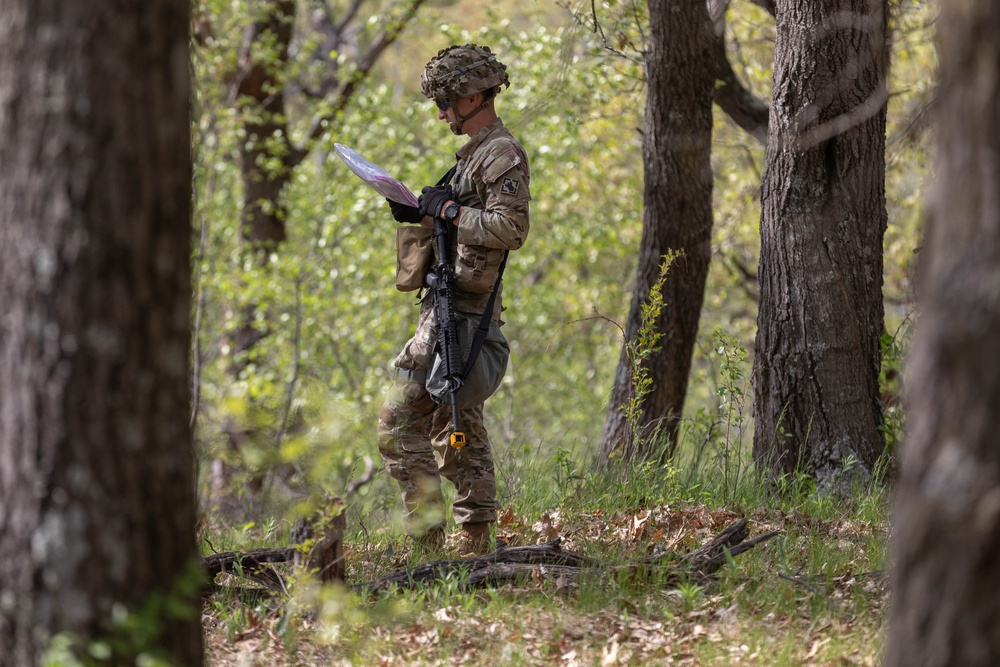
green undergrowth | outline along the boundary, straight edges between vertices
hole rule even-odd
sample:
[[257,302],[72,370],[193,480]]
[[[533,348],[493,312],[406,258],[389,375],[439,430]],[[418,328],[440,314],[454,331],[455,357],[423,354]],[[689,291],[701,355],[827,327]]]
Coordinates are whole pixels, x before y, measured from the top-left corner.
[[[538,566],[528,578],[487,589],[469,587],[464,573],[447,575],[433,585],[368,595],[364,583],[433,560],[460,557],[457,526],[447,517],[452,530],[443,548],[428,554],[406,537],[396,488],[382,473],[347,498],[345,548],[348,586],[318,586],[307,574],[282,565],[288,589],[276,597],[244,588],[245,578],[230,576],[223,582],[245,590],[222,589],[211,597],[205,615],[210,664],[497,664],[747,664],[751,665],[876,664],[880,650],[887,589],[885,573],[889,494],[877,470],[873,482],[840,496],[820,493],[813,479],[804,474],[771,479],[759,475],[752,463],[747,354],[736,339],[719,329],[711,337],[717,373],[714,410],[701,410],[681,425],[678,447],[638,441],[633,451],[650,453],[651,460],[596,460],[577,445],[512,440],[495,444],[499,510],[495,536],[513,547],[560,539],[562,548],[593,557],[601,566],[575,576]],[[291,523],[309,511],[303,499],[290,498],[273,516],[227,526],[219,521],[204,531],[204,552],[288,545]],[[729,560],[709,579],[678,566],[678,560],[742,518],[749,521],[750,538],[772,533],[776,536]],[[667,554],[660,568],[637,568],[634,564],[653,554]],[[360,457],[353,458],[348,477],[357,478]],[[656,462],[664,450],[677,453],[666,463]]]
[[[495,449],[500,510],[495,535],[513,547],[560,539],[562,548],[595,558],[602,566],[573,577],[540,566],[528,578],[488,589],[468,587],[461,572],[414,590],[393,590],[375,597],[364,593],[363,583],[433,560],[460,557],[457,527],[453,525],[444,548],[431,553],[417,549],[404,530],[395,488],[383,474],[348,499],[345,553],[350,586],[318,586],[303,572],[285,569],[288,593],[277,597],[224,591],[214,594],[205,616],[210,664],[294,665],[331,664],[489,664],[494,665],[745,664],[750,665],[877,664],[881,646],[887,590],[885,570],[888,529],[888,492],[877,470],[874,482],[841,496],[820,493],[807,474],[766,480],[751,463],[746,354],[735,340],[716,330],[712,344],[718,361],[717,408],[710,414],[703,411],[683,424],[676,457],[667,463],[612,461],[605,467],[576,448],[513,441]],[[750,539],[770,533],[777,535],[727,562],[709,579],[683,569],[669,556],[653,571],[633,565],[652,554],[683,556],[742,518],[749,521]],[[209,531],[205,551],[240,550],[288,543],[289,520],[267,519]],[[656,454],[657,446],[638,448]]]
[[[498,534],[512,544],[534,544],[560,535],[564,547],[599,559],[606,567],[575,579],[547,576],[543,567],[525,581],[485,590],[467,588],[460,574],[414,591],[395,591],[370,599],[341,587],[318,587],[300,573],[292,575],[289,597],[251,599],[218,592],[206,611],[210,664],[548,664],[747,664],[752,665],[877,664],[882,640],[888,512],[885,488],[876,485],[839,498],[820,496],[806,478],[778,486],[755,479],[750,471],[727,489],[728,503],[720,503],[719,469],[706,465],[694,471],[671,465],[637,465],[627,473],[599,470],[564,454],[521,463],[515,488],[505,488]],[[416,552],[396,521],[385,519],[364,526],[349,522],[346,550],[349,582],[360,583],[431,559],[459,557],[453,533],[440,553]],[[727,562],[710,581],[677,578],[672,568],[641,577],[628,565],[655,552],[688,553],[740,518],[750,520],[750,538],[777,530],[780,535]],[[251,548],[276,537],[281,528],[244,524],[218,540],[234,548]]]

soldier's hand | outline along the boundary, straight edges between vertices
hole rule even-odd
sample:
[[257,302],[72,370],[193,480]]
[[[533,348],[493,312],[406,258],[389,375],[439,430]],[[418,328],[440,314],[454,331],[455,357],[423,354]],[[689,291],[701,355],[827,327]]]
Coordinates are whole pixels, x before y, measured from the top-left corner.
[[454,192],[450,185],[441,186],[427,187],[423,188],[421,196],[419,198],[420,214],[436,218],[440,216],[441,210],[445,203],[454,199]]
[[418,224],[422,220],[423,216],[420,212],[420,208],[400,203],[387,199],[393,218],[400,223],[407,223]]

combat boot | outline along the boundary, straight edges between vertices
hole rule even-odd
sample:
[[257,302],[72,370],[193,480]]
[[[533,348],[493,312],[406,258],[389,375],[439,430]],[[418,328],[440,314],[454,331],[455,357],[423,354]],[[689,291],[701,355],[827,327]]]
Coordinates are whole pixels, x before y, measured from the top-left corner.
[[461,544],[462,551],[466,553],[470,552],[478,555],[482,555],[491,552],[491,530],[492,522],[462,523]]

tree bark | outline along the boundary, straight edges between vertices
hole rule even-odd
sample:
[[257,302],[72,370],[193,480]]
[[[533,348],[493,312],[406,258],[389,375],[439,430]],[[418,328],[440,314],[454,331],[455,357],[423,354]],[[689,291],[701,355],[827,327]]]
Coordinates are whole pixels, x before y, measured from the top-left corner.
[[311,516],[300,519],[292,530],[291,535],[295,549],[294,564],[315,573],[320,582],[346,581],[346,564],[344,556],[343,543],[346,530],[346,517],[343,500],[334,497]]
[[635,340],[641,323],[642,307],[660,276],[662,257],[670,250],[684,252],[671,268],[662,292],[666,305],[656,320],[656,331],[663,333],[658,350],[647,359],[645,367],[652,384],[652,391],[642,402],[638,433],[631,432],[622,410],[632,396],[631,385],[634,368],[625,345],[622,349],[601,442],[602,462],[619,456],[625,461],[643,457],[670,458],[685,398],[711,252],[712,208],[712,179],[710,151],[715,64],[711,21],[704,0],[654,0],[649,3],[650,43],[646,58],[647,94],[643,149],[645,177],[643,233],[631,306],[625,329],[625,342]]
[[921,260],[921,312],[912,346],[906,398],[909,431],[904,442],[894,525],[892,603],[885,665],[914,667],[956,665],[975,667],[1000,664],[1000,606],[996,598],[1000,575],[995,563],[1000,546],[1000,411],[1000,180],[1000,43],[1000,8],[994,0],[942,3],[938,29],[940,92],[937,111],[936,184],[929,198],[930,215]]
[[[884,190],[886,0],[778,0],[776,58],[762,199],[759,314],[753,376],[755,425],[754,454],[757,464],[775,475],[801,470],[815,476],[825,488],[837,491],[846,480],[866,477],[883,452],[882,416],[879,399],[880,336],[883,329],[882,276],[882,242],[887,220]],[[852,459],[856,464],[850,477],[843,474]]]
[[[192,452],[188,421],[189,404],[191,180],[188,43],[190,12],[188,0],[149,0],[143,3],[0,0],[0,323],[0,655],[5,665],[38,665],[52,636],[66,632],[82,642],[114,635],[118,609],[147,613],[160,626],[150,644],[113,656],[112,663],[127,664],[140,649],[164,652],[179,664],[198,665],[202,660]],[[191,612],[183,618],[169,614],[164,599]]]

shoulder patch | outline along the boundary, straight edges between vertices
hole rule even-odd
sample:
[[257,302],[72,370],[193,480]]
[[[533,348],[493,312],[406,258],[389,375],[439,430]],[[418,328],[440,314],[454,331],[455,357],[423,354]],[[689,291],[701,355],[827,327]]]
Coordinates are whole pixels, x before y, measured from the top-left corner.
[[510,178],[504,178],[500,189],[503,194],[514,196],[517,194],[519,188],[520,182],[519,180]]

